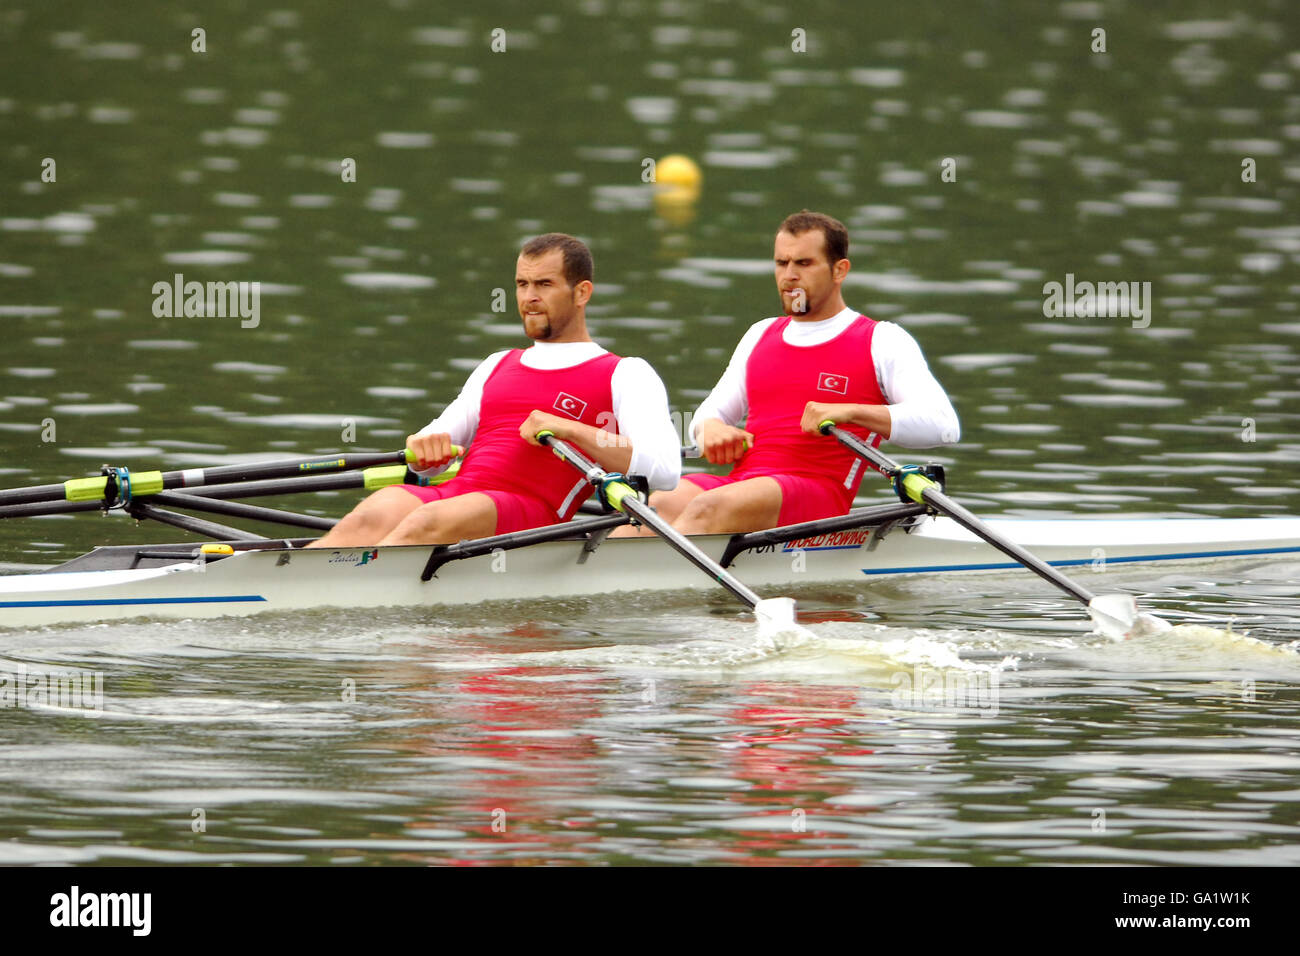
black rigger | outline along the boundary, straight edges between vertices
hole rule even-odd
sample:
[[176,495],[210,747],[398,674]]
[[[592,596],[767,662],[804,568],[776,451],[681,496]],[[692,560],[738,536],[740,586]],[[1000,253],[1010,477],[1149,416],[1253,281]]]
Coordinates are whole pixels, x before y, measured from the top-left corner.
[[573,537],[578,538],[589,533],[601,532],[628,523],[628,516],[619,513],[587,519],[583,519],[449,545],[437,545],[431,553],[421,576],[421,581],[429,581],[442,566],[453,561],[489,554],[497,550],[507,551],[543,542]]
[[133,502],[126,510],[128,514],[138,519],[147,518],[207,537],[220,540],[260,540],[265,537],[191,516],[173,512],[140,502]]
[[282,510],[194,495],[171,492],[161,492],[150,496],[149,502],[192,510],[326,531],[332,528],[338,523],[337,519],[307,515]]

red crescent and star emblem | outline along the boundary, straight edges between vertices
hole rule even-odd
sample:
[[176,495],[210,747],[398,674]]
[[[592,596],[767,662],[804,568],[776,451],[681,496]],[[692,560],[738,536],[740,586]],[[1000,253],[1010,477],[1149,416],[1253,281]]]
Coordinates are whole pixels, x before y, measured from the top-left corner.
[[831,373],[822,372],[819,376],[817,389],[829,391],[842,395],[846,395],[849,381],[847,376]]
[[554,409],[576,420],[580,420],[587,407],[587,403],[565,392],[560,392],[557,396],[553,405]]

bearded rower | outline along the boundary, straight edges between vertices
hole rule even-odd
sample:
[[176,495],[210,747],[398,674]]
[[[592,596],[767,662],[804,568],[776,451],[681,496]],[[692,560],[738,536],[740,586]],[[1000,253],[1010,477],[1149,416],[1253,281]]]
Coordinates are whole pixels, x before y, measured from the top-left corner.
[[680,531],[691,534],[747,532],[847,513],[862,479],[863,460],[818,432],[818,424],[830,420],[877,447],[882,438],[913,449],[957,442],[960,423],[945,392],[933,376],[915,339],[897,324],[875,321],[846,307],[840,288],[850,270],[847,229],[833,217],[804,210],[784,220],[775,238],[775,279],[786,314],[757,322],[744,334],[719,382],[692,418],[690,430],[703,456],[712,464],[735,464],[728,475],[690,474],[672,491],[653,495],[650,503]]
[[570,519],[593,487],[535,439],[544,430],[574,445],[608,471],[645,476],[651,489],[672,489],[680,478],[680,444],[669,414],[665,387],[648,362],[638,358],[619,358],[592,341],[586,327],[585,308],[594,290],[592,257],[585,244],[571,236],[553,232],[530,240],[522,249],[516,268],[516,296],[525,334],[535,341],[531,348],[500,351],[486,358],[471,374],[457,398],[437,418],[406,440],[423,474],[444,470],[454,456],[454,444],[467,449],[456,477],[436,486],[396,485],[374,492],[310,547],[366,547],[378,545],[442,544],[512,532]]

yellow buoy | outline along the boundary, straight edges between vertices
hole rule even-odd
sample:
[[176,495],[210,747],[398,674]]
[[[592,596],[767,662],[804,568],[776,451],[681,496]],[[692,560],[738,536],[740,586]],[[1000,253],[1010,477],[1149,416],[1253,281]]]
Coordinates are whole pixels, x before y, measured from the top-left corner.
[[671,225],[682,226],[690,223],[695,218],[695,202],[699,198],[702,179],[701,171],[694,161],[682,154],[673,154],[664,157],[656,163],[655,172],[654,201],[657,214]]
[[703,178],[699,166],[690,158],[681,154],[671,154],[660,159],[656,165],[656,182],[662,186],[681,188],[698,193]]

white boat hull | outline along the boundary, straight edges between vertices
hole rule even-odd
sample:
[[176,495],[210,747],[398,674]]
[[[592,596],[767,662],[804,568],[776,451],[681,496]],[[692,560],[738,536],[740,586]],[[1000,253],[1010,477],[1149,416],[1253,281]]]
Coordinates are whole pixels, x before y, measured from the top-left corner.
[[[50,572],[0,576],[0,626],[10,627],[137,617],[198,618],[311,608],[428,607],[499,600],[522,600],[627,591],[717,587],[658,538],[609,539],[585,555],[583,541],[554,541],[447,563],[427,582],[420,579],[432,548],[425,546],[329,550],[250,550],[204,564],[188,561],[147,569]],[[1115,567],[1131,563],[1226,559],[1300,553],[1300,518],[1260,519],[990,520],[990,526],[1057,567]],[[729,568],[750,587],[796,591],[800,586],[867,581],[872,575],[1002,572],[1021,566],[945,518],[932,518],[907,531],[896,528],[879,539],[875,529],[847,531],[744,551]],[[720,560],[730,536],[718,535],[692,538],[707,554]]]

